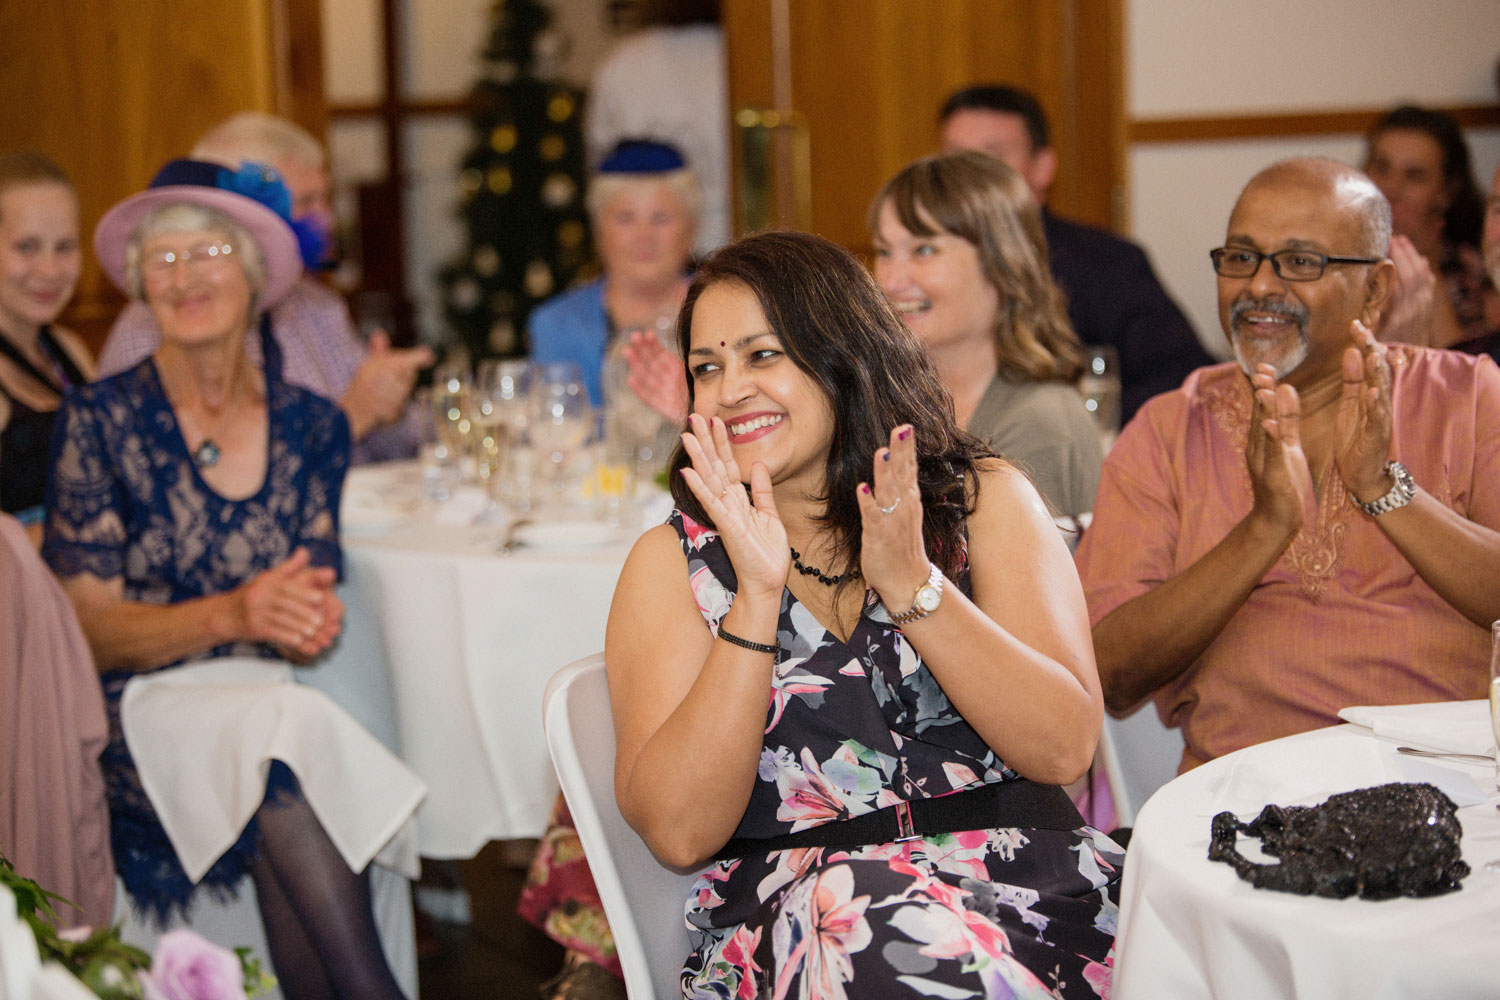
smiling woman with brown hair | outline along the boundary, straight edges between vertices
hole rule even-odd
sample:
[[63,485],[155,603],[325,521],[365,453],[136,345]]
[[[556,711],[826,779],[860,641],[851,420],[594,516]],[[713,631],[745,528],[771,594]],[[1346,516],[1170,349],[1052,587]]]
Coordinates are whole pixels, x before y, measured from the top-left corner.
[[915,161],[890,180],[872,202],[867,221],[876,246],[875,279],[927,351],[953,397],[959,424],[1027,472],[1057,513],[1076,516],[1092,509],[1103,458],[1097,430],[1074,386],[1083,369],[1083,347],[1068,321],[1063,294],[1050,276],[1040,210],[1020,174],[1000,161],[980,153],[962,152]]
[[38,543],[53,424],[56,411],[67,388],[88,381],[93,372],[93,362],[80,339],[53,322],[71,300],[81,267],[78,200],[69,178],[56,163],[36,152],[0,154],[0,510],[17,515]]

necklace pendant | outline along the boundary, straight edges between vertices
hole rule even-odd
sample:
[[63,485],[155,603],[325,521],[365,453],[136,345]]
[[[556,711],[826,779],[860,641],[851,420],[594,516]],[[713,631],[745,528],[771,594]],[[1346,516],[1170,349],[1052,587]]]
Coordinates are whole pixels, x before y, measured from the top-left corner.
[[193,462],[200,468],[206,469],[216,465],[221,456],[221,451],[218,445],[212,439],[205,439],[192,453]]

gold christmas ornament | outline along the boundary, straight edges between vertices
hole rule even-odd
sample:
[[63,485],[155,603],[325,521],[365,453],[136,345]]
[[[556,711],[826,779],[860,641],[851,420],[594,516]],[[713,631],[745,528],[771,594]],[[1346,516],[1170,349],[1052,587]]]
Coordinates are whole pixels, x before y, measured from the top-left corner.
[[488,186],[492,193],[499,195],[504,195],[510,191],[514,180],[507,166],[498,166],[493,168],[488,172],[487,179]]
[[565,248],[576,248],[582,244],[586,230],[579,220],[566,220],[559,225],[557,232],[557,238],[559,245]]
[[499,272],[501,265],[501,258],[498,252],[492,245],[482,245],[475,250],[472,260],[472,266],[475,272],[483,277],[491,277]]
[[546,261],[539,259],[535,259],[528,264],[524,279],[524,287],[527,294],[534,298],[539,299],[545,297],[552,291],[554,282],[553,275]]
[[513,124],[507,123],[498,126],[492,130],[490,137],[490,145],[497,153],[504,154],[511,152],[516,147],[517,137],[517,130]]
[[548,118],[553,122],[560,123],[565,121],[572,117],[576,109],[576,103],[572,95],[565,92],[560,92],[552,96],[548,104],[547,111]]
[[564,207],[572,202],[577,192],[577,186],[574,180],[567,175],[559,172],[551,174],[542,185],[541,192],[541,197],[544,203],[556,210]]
[[513,323],[505,319],[496,321],[491,327],[488,336],[488,343],[490,350],[498,354],[508,354],[514,352],[517,346],[516,330]]

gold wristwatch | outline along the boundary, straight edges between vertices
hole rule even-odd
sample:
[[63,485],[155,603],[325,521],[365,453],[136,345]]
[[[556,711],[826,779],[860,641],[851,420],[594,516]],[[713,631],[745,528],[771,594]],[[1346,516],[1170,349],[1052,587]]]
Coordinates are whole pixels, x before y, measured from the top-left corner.
[[901,627],[924,618],[931,614],[940,605],[944,578],[942,571],[934,563],[930,563],[930,570],[928,578],[914,593],[912,605],[908,611],[890,616],[890,624]]

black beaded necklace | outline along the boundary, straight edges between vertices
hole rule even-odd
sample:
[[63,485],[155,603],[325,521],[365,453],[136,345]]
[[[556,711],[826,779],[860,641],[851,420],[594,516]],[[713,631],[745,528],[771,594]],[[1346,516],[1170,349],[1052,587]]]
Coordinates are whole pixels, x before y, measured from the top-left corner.
[[805,566],[800,560],[800,555],[795,548],[788,546],[793,559],[794,568],[803,575],[812,577],[825,586],[835,586],[847,580],[860,578],[860,570],[856,567],[851,568],[844,573],[830,576],[824,573],[815,567]]

